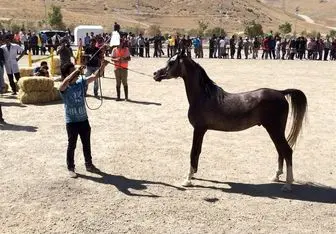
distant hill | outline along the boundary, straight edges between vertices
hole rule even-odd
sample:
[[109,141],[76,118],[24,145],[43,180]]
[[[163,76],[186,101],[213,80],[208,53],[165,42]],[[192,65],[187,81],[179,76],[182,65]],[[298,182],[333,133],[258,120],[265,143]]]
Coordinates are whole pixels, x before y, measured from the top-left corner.
[[[45,18],[45,1],[49,7],[51,3],[61,6],[64,18],[64,22],[68,25],[91,24],[96,24],[106,26],[106,31],[110,31],[115,20],[123,27],[133,27],[137,25],[143,28],[147,28],[151,25],[159,25],[163,32],[172,32],[176,30],[188,30],[197,27],[199,20],[209,23],[209,28],[218,27],[222,27],[229,33],[244,31],[245,23],[254,20],[262,24],[265,31],[273,30],[278,31],[278,25],[287,21],[295,26],[299,34],[302,30],[327,32],[331,29],[324,27],[324,25],[336,27],[336,0],[292,0],[177,0],[106,0],[12,0],[0,0],[0,20],[5,20],[12,19],[14,22],[30,24],[38,22]],[[312,24],[295,15],[295,10],[299,5],[299,14],[309,16],[316,24]],[[139,7],[136,6],[139,1]]]

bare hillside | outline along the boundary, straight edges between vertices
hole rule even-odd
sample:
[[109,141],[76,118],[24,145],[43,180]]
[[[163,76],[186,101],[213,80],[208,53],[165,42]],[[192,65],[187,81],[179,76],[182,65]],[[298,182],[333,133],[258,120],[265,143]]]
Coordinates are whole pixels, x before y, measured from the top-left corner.
[[[123,27],[139,25],[145,28],[151,25],[159,25],[165,31],[174,31],[174,29],[187,29],[196,28],[198,20],[202,20],[209,23],[209,27],[222,26],[229,32],[236,32],[243,31],[245,23],[254,20],[261,23],[266,30],[277,30],[278,25],[287,21],[297,26],[297,31],[300,32],[305,29],[308,31],[316,30],[324,32],[331,29],[321,26],[323,25],[336,26],[336,17],[331,13],[336,11],[336,2],[333,0],[320,4],[320,0],[262,0],[214,0],[210,1],[202,0],[172,0],[168,1],[158,0],[139,0],[139,5],[137,5],[137,0],[100,0],[93,1],[85,0],[60,0],[56,1],[46,0],[47,8],[53,3],[62,7],[62,11],[64,18],[65,24],[100,24],[105,26],[107,31],[111,28],[114,21],[119,21]],[[40,0],[2,0],[0,3],[0,17],[3,19],[12,19],[19,22],[31,23],[36,22],[45,18],[45,8],[44,1]],[[310,16],[321,25],[316,25],[305,22],[302,18],[296,18],[295,11],[296,6],[300,6],[300,13]]]

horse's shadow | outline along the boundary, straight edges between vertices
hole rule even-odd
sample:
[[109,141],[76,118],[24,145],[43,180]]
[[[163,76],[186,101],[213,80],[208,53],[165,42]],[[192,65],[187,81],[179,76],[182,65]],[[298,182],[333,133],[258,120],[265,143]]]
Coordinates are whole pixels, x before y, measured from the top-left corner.
[[90,180],[98,183],[114,185],[119,191],[128,196],[134,196],[147,197],[156,198],[160,197],[160,196],[147,192],[147,194],[134,193],[129,190],[131,189],[141,191],[147,189],[147,185],[153,184],[156,185],[160,185],[174,188],[178,190],[184,191],[186,189],[172,185],[166,183],[146,180],[143,180],[131,179],[124,176],[118,175],[114,175],[108,174],[104,172],[98,172],[100,173],[95,173],[97,174],[101,176],[102,177],[95,177],[87,175],[82,174],[78,174],[78,177],[84,179]]
[[280,198],[313,202],[328,203],[336,203],[336,188],[328,187],[323,185],[311,183],[296,183],[292,185],[293,191],[289,193],[280,191],[283,184],[279,183],[256,184],[252,184],[229,182],[222,182],[218,181],[195,178],[195,180],[210,182],[216,184],[225,184],[230,186],[230,188],[225,188],[217,186],[213,186],[195,185],[192,187],[201,188],[205,188],[217,190],[222,191],[228,193],[233,193],[246,195],[256,197],[268,197],[274,199]]

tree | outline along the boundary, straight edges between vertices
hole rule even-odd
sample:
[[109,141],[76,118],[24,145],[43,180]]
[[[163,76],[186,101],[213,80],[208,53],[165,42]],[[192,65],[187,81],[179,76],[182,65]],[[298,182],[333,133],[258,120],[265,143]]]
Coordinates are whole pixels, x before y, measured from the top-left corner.
[[55,29],[65,29],[65,25],[63,21],[63,16],[61,11],[61,7],[53,5],[51,7],[51,11],[49,11],[48,16],[48,21],[51,27]]
[[220,36],[225,36],[227,35],[226,31],[222,28],[218,27],[214,27],[216,28],[208,29],[205,33],[206,36],[211,36],[215,34],[215,35]]
[[330,37],[332,38],[336,38],[336,30],[331,30],[329,33]]
[[262,25],[258,23],[254,22],[256,21],[252,21],[248,23],[247,24],[245,28],[244,32],[248,37],[252,38],[263,35],[264,34],[263,32]]
[[198,23],[198,27],[197,31],[198,29],[197,33],[199,36],[203,36],[204,34],[204,33],[208,27],[209,23],[207,22],[205,22],[201,20],[199,20]]
[[149,25],[151,26],[147,29],[148,31],[147,30],[148,35],[153,36],[157,36],[155,35],[161,34],[161,31],[159,26],[157,25]]
[[291,32],[292,30],[292,25],[290,23],[286,22],[283,24],[279,25],[279,31],[283,34],[287,34]]

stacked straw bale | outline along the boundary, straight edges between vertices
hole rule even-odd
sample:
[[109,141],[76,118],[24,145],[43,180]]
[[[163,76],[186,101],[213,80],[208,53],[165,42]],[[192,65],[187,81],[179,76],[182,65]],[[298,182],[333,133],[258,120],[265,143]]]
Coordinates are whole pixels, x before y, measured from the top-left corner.
[[26,77],[33,76],[34,74],[34,68],[32,67],[20,67],[19,72],[20,72],[20,76],[22,77]]
[[21,103],[26,104],[36,104],[45,103],[57,100],[60,100],[60,96],[59,93],[58,88],[54,87],[54,80],[47,77],[42,77],[38,76],[40,77],[24,77],[20,79],[18,83],[20,88],[19,92],[18,97]]
[[7,93],[9,88],[8,84],[6,82],[2,88],[1,93]]
[[[53,65],[55,70],[54,70],[56,75],[60,75],[61,74],[60,59],[58,56],[54,56],[53,61]],[[51,68],[51,63],[50,66]]]

